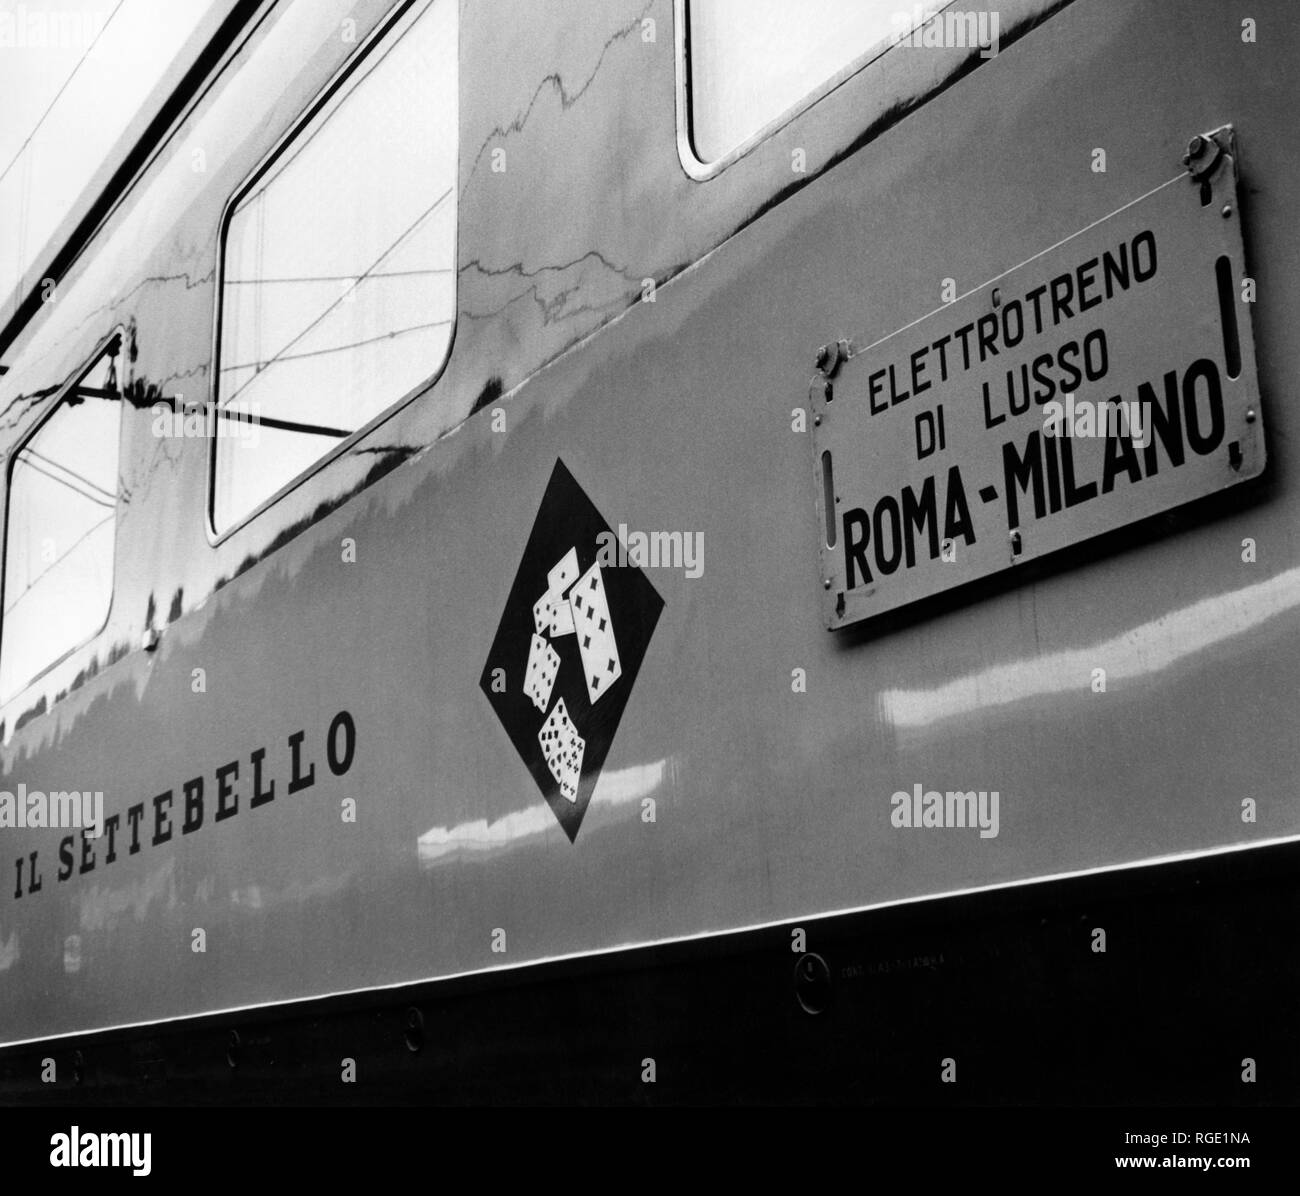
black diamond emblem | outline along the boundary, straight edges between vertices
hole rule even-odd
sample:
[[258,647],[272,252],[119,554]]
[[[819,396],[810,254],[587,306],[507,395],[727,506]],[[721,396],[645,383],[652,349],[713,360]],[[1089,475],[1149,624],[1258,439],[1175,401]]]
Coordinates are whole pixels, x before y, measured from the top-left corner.
[[571,841],[575,841],[664,604],[643,570],[630,564],[618,567],[615,534],[562,462],[558,460],[545,490],[481,677],[480,686],[525,765]]

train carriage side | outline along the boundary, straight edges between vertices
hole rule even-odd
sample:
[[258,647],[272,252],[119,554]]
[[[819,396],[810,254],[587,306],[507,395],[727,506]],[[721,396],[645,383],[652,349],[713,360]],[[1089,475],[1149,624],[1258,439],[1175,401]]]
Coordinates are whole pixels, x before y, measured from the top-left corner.
[[[0,825],[0,1089],[6,1100],[351,1098],[337,1060],[353,1058],[369,1099],[656,1101],[807,1096],[933,1101],[941,1056],[959,1059],[965,1100],[1104,1100],[1118,1066],[1147,1100],[1271,1101],[1296,1092],[1295,966],[1269,946],[1296,925],[1295,647],[1300,558],[1287,397],[1298,381],[1294,156],[1285,151],[1300,45],[1286,4],[1009,0],[984,24],[919,20],[821,28],[794,77],[746,75],[745,27],[692,1],[322,3],[262,6],[58,283],[58,299],[1,341],[6,595],[0,646],[3,790],[103,793],[103,830]],[[1135,399],[1160,408],[1150,437],[1044,435],[1045,377],[1058,398]],[[83,628],[42,583],[45,540],[103,606]],[[1202,1031],[1193,1047],[1157,1032],[1172,1019]],[[60,543],[94,521],[95,556]],[[1075,1032],[1100,1009],[1114,1026],[1104,1038]],[[951,41],[956,28],[997,33],[997,45]],[[1239,1082],[1243,1056],[1267,1060],[1254,1086]]]

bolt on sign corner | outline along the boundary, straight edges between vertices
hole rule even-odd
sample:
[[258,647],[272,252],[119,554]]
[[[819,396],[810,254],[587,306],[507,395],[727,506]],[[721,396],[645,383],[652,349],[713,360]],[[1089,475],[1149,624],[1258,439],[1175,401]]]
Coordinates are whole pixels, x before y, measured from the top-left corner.
[[479,683],[519,755],[572,843],[576,838],[664,604],[645,573],[638,566],[607,563],[600,545],[614,542],[614,532],[559,459],[545,490]]
[[1255,478],[1266,465],[1262,423],[1234,171],[1226,158],[1210,188],[1181,175],[993,280],[850,356],[831,383],[812,388],[812,415],[825,619],[829,628],[846,626],[1049,554]]

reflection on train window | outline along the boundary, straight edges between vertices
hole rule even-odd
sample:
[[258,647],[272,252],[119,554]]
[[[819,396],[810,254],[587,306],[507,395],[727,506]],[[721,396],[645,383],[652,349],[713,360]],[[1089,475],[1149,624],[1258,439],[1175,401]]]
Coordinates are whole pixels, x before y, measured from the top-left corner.
[[948,0],[802,0],[686,0],[688,19],[691,142],[699,161],[710,164],[723,158],[852,63],[874,50],[882,51]]
[[9,475],[3,582],[3,621],[0,625],[0,701],[7,701],[48,668],[99,633],[106,621],[112,599],[121,407],[116,368],[120,341],[116,338],[85,374],[71,387],[37,431],[15,455]]
[[410,22],[404,22],[379,40],[344,83],[252,180],[230,213],[224,242],[217,400],[221,420],[255,420],[258,434],[215,437],[212,517],[217,533],[235,524],[440,370],[450,345],[455,311],[457,100],[457,0],[437,0]]

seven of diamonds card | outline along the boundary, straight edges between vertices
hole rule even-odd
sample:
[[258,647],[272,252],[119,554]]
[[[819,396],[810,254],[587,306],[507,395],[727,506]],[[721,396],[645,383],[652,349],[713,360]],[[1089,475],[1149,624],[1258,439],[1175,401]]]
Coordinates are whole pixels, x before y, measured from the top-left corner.
[[599,561],[578,579],[569,594],[589,698],[593,706],[622,674],[622,670]]
[[531,640],[530,652],[525,674],[524,691],[542,712],[546,711],[560,662],[560,657],[553,647],[540,635],[534,633]]

